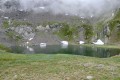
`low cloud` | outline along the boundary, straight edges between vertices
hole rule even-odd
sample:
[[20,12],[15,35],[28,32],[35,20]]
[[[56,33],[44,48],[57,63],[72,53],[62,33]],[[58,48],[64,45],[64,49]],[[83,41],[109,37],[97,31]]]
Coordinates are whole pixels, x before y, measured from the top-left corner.
[[19,3],[19,9],[24,10],[34,10],[36,12],[52,12],[54,14],[64,14],[69,15],[84,16],[98,16],[108,12],[111,12],[117,8],[119,8],[120,6],[119,7],[120,3],[120,0],[1,0],[1,2],[0,0],[1,4],[5,4],[8,1],[15,1]]

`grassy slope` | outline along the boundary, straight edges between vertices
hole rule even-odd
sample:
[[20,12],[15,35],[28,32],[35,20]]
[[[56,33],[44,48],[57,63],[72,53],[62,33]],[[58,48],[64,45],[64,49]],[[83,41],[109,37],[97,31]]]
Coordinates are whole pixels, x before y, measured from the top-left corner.
[[[95,47],[101,48],[112,49],[120,49],[120,46],[118,45],[100,45],[88,44],[82,44],[84,45],[80,45],[82,46]],[[76,43],[75,45],[77,45]]]
[[0,80],[85,80],[87,76],[93,76],[94,78],[94,80],[120,80],[120,56],[118,56],[110,58],[105,58],[107,59],[101,58],[95,58],[72,55],[59,54],[53,55],[38,54],[36,55],[32,54],[30,55],[24,54],[26,55],[21,54],[17,54],[7,53],[3,51],[0,51]]
[[117,11],[116,12],[116,13],[113,19],[109,21],[108,21],[110,28],[111,31],[110,40],[111,43],[116,43],[116,44],[120,42],[120,32],[119,28],[120,22],[120,10],[119,10]]

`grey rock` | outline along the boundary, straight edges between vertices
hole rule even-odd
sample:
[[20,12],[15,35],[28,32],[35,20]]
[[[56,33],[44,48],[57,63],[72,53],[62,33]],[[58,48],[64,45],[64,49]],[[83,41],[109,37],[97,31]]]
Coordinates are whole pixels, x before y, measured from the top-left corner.
[[87,76],[87,78],[86,76],[87,80],[92,80],[93,78],[93,76]]
[[46,28],[41,25],[39,26],[37,26],[36,29],[40,31],[44,31]]
[[102,69],[106,66],[102,64],[98,64],[100,65],[97,65],[98,70],[99,69]]
[[46,29],[49,30],[50,28],[50,26],[48,25],[46,25]]
[[33,31],[32,27],[28,26],[24,26],[26,25],[22,26],[19,26],[15,28],[15,32],[19,33],[24,39],[27,39],[34,38],[35,34]]
[[86,63],[82,65],[85,67],[89,67],[93,65],[93,63]]

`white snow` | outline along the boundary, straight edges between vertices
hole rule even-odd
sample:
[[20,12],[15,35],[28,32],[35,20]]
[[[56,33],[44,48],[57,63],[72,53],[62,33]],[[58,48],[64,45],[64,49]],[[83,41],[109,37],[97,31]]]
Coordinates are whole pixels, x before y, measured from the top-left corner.
[[29,42],[25,42],[28,44],[29,44]]
[[30,41],[34,38],[30,38],[29,41]]
[[4,17],[4,19],[9,19],[9,17]]
[[40,47],[42,48],[46,48],[47,44],[48,43],[40,43]]
[[69,43],[67,42],[69,41],[61,41],[61,47],[63,48],[67,48]]
[[89,16],[92,18],[95,16],[93,15]]
[[93,44],[100,45],[104,45],[104,41],[103,43],[102,40],[98,39],[97,42],[93,42]]
[[66,45],[68,45],[68,41],[61,41],[61,44]]
[[112,13],[112,17],[116,14]]
[[79,44],[84,44],[86,42],[82,41],[79,41]]
[[25,10],[21,9],[18,11],[22,11],[21,12]]
[[81,17],[81,19],[84,19],[84,17]]
[[67,16],[70,15],[66,13],[65,15]]
[[39,8],[44,10],[46,8],[44,7],[39,7]]

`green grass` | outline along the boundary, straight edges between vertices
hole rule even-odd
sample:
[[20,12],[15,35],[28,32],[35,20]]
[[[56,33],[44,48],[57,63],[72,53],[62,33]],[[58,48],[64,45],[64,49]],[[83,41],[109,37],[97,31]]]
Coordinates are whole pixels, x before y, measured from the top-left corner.
[[[79,46],[81,46],[94,47],[103,48],[116,49],[120,49],[120,46],[114,45],[100,45],[88,44],[82,44]],[[74,44],[77,45],[79,44]]]
[[18,54],[8,53],[4,51],[0,51],[0,80],[86,80],[86,77],[89,76],[93,76],[93,80],[119,80],[120,78],[120,56],[117,56],[109,58],[98,58],[79,56],[75,55],[59,54],[54,54],[56,55],[50,54]]
[[8,47],[7,47],[0,43],[0,50],[3,50],[7,52],[11,52],[11,49]]
[[13,21],[13,26],[16,27],[20,26],[21,25],[33,26],[32,25],[30,22],[25,21],[13,20],[12,23]]

